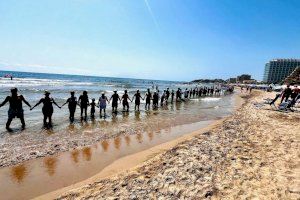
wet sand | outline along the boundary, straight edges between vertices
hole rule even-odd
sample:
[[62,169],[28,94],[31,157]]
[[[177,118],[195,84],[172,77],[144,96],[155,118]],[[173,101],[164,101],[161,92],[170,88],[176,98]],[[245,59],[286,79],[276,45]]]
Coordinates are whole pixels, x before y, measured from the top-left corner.
[[[299,146],[300,112],[288,113],[274,111],[268,106],[256,107],[254,103],[263,101],[264,97],[273,97],[275,94],[254,91],[252,95],[242,96],[246,101],[243,105],[233,116],[226,119],[220,124],[205,131],[194,132],[193,137],[185,139],[169,149],[156,154],[152,154],[139,166],[113,176],[108,177],[101,175],[82,183],[85,185],[78,187],[74,186],[43,196],[46,200],[58,197],[57,199],[106,199],[110,198],[129,199],[202,199],[206,198],[219,199],[300,199],[300,194]],[[112,174],[117,167],[112,165],[106,175]],[[131,157],[127,161],[133,160],[137,157]]]

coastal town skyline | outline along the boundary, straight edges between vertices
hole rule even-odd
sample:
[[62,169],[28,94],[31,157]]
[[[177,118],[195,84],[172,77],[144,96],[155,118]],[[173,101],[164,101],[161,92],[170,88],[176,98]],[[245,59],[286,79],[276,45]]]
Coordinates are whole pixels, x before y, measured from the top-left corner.
[[283,1],[239,1],[228,0],[223,2],[215,1],[170,1],[142,0],[140,1],[46,1],[41,2],[31,1],[4,1],[0,3],[0,8],[3,19],[0,24],[1,30],[6,30],[0,32],[0,69],[5,70],[88,75],[170,80],[189,81],[200,78],[220,78],[225,79],[246,73],[251,74],[254,79],[262,80],[263,76],[265,63],[276,58],[296,58],[300,55],[298,33],[300,29],[299,19],[300,15],[296,8],[300,7],[300,2],[291,0]]

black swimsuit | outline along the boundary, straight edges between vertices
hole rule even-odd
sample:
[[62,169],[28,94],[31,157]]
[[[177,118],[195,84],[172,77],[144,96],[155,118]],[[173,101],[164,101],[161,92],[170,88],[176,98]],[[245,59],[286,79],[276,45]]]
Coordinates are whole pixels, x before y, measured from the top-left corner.
[[46,116],[52,116],[53,112],[53,104],[52,106],[53,102],[53,99],[51,98],[43,98],[42,101],[43,105],[44,103],[42,110],[43,114]]

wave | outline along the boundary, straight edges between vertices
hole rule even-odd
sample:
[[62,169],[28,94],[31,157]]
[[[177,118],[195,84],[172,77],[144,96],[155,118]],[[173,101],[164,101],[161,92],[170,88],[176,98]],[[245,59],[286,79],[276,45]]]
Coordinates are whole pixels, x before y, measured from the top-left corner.
[[207,97],[199,100],[209,102],[215,101],[218,101],[222,99],[220,98],[211,97]]

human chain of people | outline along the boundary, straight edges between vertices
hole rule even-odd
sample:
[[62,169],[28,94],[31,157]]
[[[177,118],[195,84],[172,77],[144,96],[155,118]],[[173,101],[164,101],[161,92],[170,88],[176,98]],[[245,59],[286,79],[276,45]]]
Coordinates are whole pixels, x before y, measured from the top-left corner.
[[[77,100],[74,90],[70,92],[70,96],[65,103],[59,106],[54,99],[55,98],[50,97],[50,92],[45,90],[44,95],[46,95],[42,98],[33,106],[21,95],[18,94],[18,88],[11,88],[11,95],[6,97],[6,99],[0,104],[0,108],[9,102],[8,117],[6,125],[6,129],[11,132],[10,124],[14,118],[19,118],[22,125],[22,129],[25,129],[26,124],[24,118],[23,102],[32,110],[41,104],[43,104],[42,110],[43,116],[43,123],[45,128],[52,128],[52,116],[54,111],[53,104],[60,109],[67,104],[68,104],[70,124],[74,122],[75,114],[78,105],[80,108],[80,112],[81,120],[87,120],[88,107],[90,107],[90,115],[93,120],[95,117],[96,107],[99,108],[100,118],[106,117],[106,111],[107,105],[111,103],[112,107],[112,113],[116,115],[119,103],[122,103],[124,113],[125,112],[129,112],[129,102],[135,102],[134,110],[139,112],[140,108],[141,100],[145,100],[145,109],[146,111],[151,109],[151,100],[152,102],[152,110],[158,109],[159,105],[163,106],[169,103],[173,104],[174,101],[178,102],[185,101],[192,98],[206,96],[221,95],[221,89],[213,87],[195,87],[190,89],[186,88],[184,92],[180,87],[175,91],[168,88],[160,95],[160,93],[158,89],[152,93],[149,88],[143,97],[138,89],[131,99],[126,89],[121,97],[116,90],[113,93],[109,100],[105,93],[101,94],[97,103],[94,97],[91,101],[88,96],[88,92],[84,90]],[[228,92],[233,92],[234,87],[227,87],[225,91]]]

